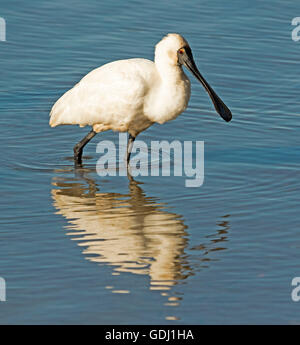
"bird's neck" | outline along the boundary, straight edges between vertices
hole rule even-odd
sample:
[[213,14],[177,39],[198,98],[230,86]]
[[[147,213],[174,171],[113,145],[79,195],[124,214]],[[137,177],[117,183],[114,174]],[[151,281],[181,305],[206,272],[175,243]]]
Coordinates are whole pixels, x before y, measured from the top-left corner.
[[175,85],[176,85],[177,82],[182,80],[183,78],[183,72],[182,67],[176,64],[171,64],[163,59],[160,59],[156,58],[155,60],[155,64],[158,72],[163,83],[171,83]]

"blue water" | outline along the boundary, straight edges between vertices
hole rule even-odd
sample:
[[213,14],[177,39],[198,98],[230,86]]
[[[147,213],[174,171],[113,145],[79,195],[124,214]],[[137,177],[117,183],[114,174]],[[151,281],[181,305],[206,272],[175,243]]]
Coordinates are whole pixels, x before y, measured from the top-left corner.
[[[188,1],[81,1],[77,0],[23,1],[12,0],[1,5],[0,14],[7,23],[7,42],[0,42],[0,119],[1,161],[0,276],[5,278],[7,286],[7,302],[0,302],[0,324],[58,323],[99,324],[213,324],[251,323],[292,324],[300,322],[300,304],[291,300],[291,280],[299,274],[300,251],[299,204],[300,200],[299,75],[300,42],[293,42],[291,20],[300,14],[300,5],[295,1]],[[49,110],[56,99],[92,69],[112,60],[134,57],[153,58],[153,46],[168,32],[180,32],[189,42],[199,69],[233,112],[233,121],[228,124],[217,116],[202,86],[192,77],[192,97],[188,108],[178,119],[162,126],[156,124],[140,135],[140,140],[203,140],[205,144],[205,180],[201,188],[185,188],[185,177],[136,177],[137,184],[130,184],[126,177],[98,177],[95,168],[97,160],[96,145],[103,139],[117,141],[118,135],[109,131],[98,136],[86,147],[85,169],[74,171],[71,155],[73,145],[87,133],[87,129],[69,126],[52,129],[48,126]]]

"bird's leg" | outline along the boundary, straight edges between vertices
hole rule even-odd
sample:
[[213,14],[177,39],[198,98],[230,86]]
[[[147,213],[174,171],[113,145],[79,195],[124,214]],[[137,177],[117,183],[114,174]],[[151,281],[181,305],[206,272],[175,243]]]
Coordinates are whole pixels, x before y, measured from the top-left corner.
[[95,131],[91,130],[83,139],[74,146],[74,158],[75,166],[81,166],[82,162],[82,154],[84,146],[97,134]]
[[127,166],[128,166],[130,159],[132,149],[134,141],[135,141],[136,137],[135,137],[130,134],[129,135],[127,147]]

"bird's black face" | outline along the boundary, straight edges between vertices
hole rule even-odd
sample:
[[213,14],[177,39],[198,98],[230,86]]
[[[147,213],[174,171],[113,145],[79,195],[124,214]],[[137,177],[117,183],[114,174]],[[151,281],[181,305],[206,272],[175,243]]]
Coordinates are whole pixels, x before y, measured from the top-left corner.
[[223,102],[214,91],[199,71],[194,61],[193,57],[192,52],[189,46],[185,46],[177,50],[178,62],[183,65],[189,69],[193,74],[201,83],[204,87],[208,93],[213,103],[215,108],[218,113],[224,120],[228,122],[232,119],[232,115],[230,110]]

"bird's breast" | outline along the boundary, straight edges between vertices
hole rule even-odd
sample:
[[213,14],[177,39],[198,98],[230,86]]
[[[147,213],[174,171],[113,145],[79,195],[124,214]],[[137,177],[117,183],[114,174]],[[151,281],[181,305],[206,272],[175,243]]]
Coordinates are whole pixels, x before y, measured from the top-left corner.
[[162,124],[166,122],[174,119],[185,110],[188,104],[190,97],[190,81],[185,75],[184,78],[171,82],[162,81],[159,85],[150,92],[145,102],[145,114],[152,122],[156,122]]

